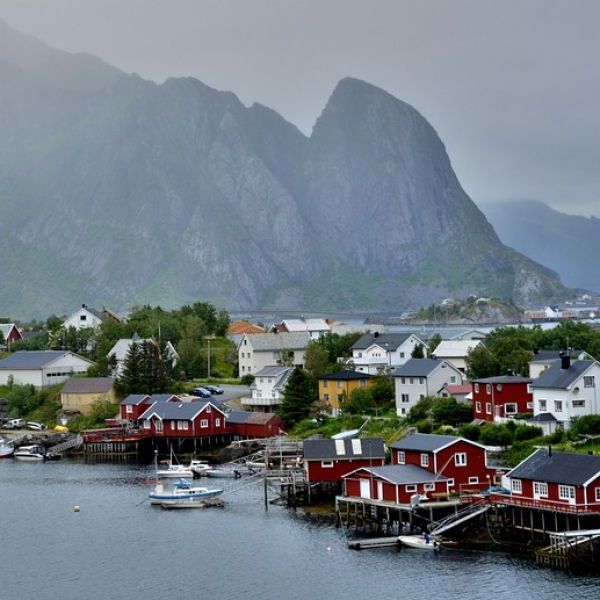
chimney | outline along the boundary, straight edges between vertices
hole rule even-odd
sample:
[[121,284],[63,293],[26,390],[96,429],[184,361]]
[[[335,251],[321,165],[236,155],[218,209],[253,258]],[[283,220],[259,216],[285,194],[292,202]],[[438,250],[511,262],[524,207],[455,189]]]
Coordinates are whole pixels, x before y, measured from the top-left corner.
[[570,368],[570,358],[569,354],[561,353],[561,368],[562,370],[566,370]]
[[533,351],[534,355],[538,355],[539,353],[539,348],[534,348]]
[[552,456],[552,448],[550,445],[548,448],[548,456]]

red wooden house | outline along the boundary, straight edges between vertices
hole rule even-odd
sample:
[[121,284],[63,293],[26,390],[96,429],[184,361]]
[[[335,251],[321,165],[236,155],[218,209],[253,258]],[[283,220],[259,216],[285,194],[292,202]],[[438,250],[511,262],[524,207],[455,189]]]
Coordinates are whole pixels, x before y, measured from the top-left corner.
[[3,343],[10,349],[13,342],[19,341],[23,339],[23,337],[16,325],[11,323],[12,324],[0,324],[0,332],[2,333]]
[[249,439],[274,437],[283,433],[283,423],[279,416],[274,413],[268,413],[249,411],[232,411],[227,417],[227,423],[230,429],[234,434],[234,438],[239,439]]
[[144,430],[149,431],[156,437],[165,437],[192,438],[223,435],[231,432],[227,425],[225,413],[209,401],[199,402],[187,402],[175,401],[173,396],[166,401],[156,401],[139,416],[138,420]]
[[533,382],[532,378],[515,375],[499,376],[472,380],[473,390],[472,394],[473,400],[473,418],[489,421],[500,421],[513,417],[518,414],[533,414],[533,395],[529,388],[529,384]]
[[449,494],[448,479],[414,465],[391,465],[378,467],[362,467],[343,476],[345,488],[345,496],[392,502],[397,504],[412,505],[416,504],[421,500],[431,500],[438,496],[445,497]]
[[130,395],[123,400],[120,404],[120,412],[119,414],[121,422],[125,423],[126,422],[137,421],[142,413],[153,403],[151,396],[142,394],[137,395]]
[[304,464],[308,482],[326,482],[342,481],[343,476],[362,467],[368,467],[383,466],[385,457],[385,450],[382,438],[367,438],[363,439],[331,439],[305,440],[303,444]]
[[414,465],[436,474],[447,478],[449,490],[459,493],[473,491],[481,491],[501,482],[501,475],[507,471],[488,466],[486,449],[481,445],[461,437],[430,434],[424,434],[414,433],[390,446],[392,465]]
[[546,449],[539,449],[519,464],[507,474],[510,492],[509,496],[493,497],[505,504],[555,512],[584,514],[589,513],[600,513],[600,456],[550,451]]

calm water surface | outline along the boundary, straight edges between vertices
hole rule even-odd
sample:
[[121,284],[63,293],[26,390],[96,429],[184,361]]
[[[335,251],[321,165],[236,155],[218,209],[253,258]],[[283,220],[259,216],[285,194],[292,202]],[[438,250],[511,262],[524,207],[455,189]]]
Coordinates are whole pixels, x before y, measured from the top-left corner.
[[534,558],[518,558],[499,552],[471,552],[451,550],[433,554],[407,550],[386,549],[355,551],[347,549],[343,530],[275,505],[265,511],[262,483],[245,480],[209,480],[210,487],[217,482],[230,490],[225,508],[172,511],[150,506],[147,499],[153,467],[112,464],[86,464],[65,460],[55,463],[30,464],[0,460],[0,484],[2,575],[0,582],[1,598],[20,600],[83,600],[92,598],[129,600],[177,598],[246,599],[295,599],[314,598],[343,599],[418,598],[486,600],[495,599],[600,599],[600,579],[535,566]]

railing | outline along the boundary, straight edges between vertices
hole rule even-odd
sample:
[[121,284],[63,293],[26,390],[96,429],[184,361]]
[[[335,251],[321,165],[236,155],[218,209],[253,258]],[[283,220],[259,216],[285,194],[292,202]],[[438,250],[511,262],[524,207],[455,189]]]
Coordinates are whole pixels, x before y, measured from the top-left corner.
[[567,501],[562,502],[545,499],[522,498],[514,495],[508,495],[495,493],[491,493],[489,497],[492,503],[503,504],[528,508],[533,508],[539,510],[545,510],[564,513],[575,514],[596,513],[600,512],[600,502],[595,502],[584,504],[568,504]]

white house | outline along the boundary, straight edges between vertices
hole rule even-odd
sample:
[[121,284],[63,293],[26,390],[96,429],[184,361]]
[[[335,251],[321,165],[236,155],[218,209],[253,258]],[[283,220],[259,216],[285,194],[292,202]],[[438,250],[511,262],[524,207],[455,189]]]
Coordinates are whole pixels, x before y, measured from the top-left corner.
[[[564,352],[559,350],[544,350],[534,349],[532,359],[529,363],[529,376],[535,379],[539,377],[550,365],[559,360],[560,360]],[[568,353],[571,359],[584,360],[591,360],[594,358],[583,350],[570,350]]]
[[255,374],[254,382],[250,385],[251,397],[245,397],[241,399],[243,406],[250,410],[257,412],[274,412],[280,405],[283,398],[282,394],[292,369],[291,367],[283,366],[270,366],[262,369]]
[[[118,340],[108,353],[108,356],[114,355],[116,362],[116,367],[113,376],[118,378],[122,373],[125,360],[133,343],[139,344],[144,341],[146,341],[158,345],[157,341],[151,338],[144,340],[135,335],[130,339],[122,339]],[[169,357],[175,362],[180,358],[176,351],[171,342],[166,342],[166,351]]]
[[483,344],[480,339],[454,339],[452,340],[443,340],[433,351],[432,357],[447,360],[455,367],[464,373],[466,369],[466,358],[470,350]]
[[534,418],[547,413],[556,420],[556,428],[565,430],[569,429],[574,418],[595,414],[600,414],[600,401],[597,384],[600,380],[600,363],[594,360],[573,360],[567,355],[563,355],[560,360],[554,362],[536,379],[530,385],[534,403]]
[[113,312],[105,308],[100,311],[83,304],[80,309],[63,322],[63,326],[66,330],[72,327],[78,330],[89,328],[96,328],[109,318],[116,322],[121,322],[121,319]]
[[374,375],[387,369],[391,370],[404,364],[409,360],[416,346],[421,346],[426,354],[426,343],[412,333],[381,333],[375,332],[363,335],[352,347],[352,361],[355,371]]
[[275,327],[276,331],[287,333],[298,333],[305,332],[309,334],[312,339],[318,339],[326,333],[331,332],[331,327],[323,318],[303,318],[301,319],[284,319],[281,324]]
[[19,351],[0,361],[0,385],[6,385],[11,377],[14,384],[30,384],[40,389],[55,385],[66,381],[72,376],[86,373],[89,367],[94,366],[93,362],[69,351]]
[[255,374],[266,367],[279,365],[284,366],[303,366],[305,352],[311,340],[310,334],[306,332],[288,333],[279,333],[273,332],[261,334],[244,334],[238,346],[239,375]]
[[406,416],[411,408],[421,399],[428,396],[437,396],[445,385],[463,385],[463,376],[462,372],[445,359],[411,359],[393,371],[395,390],[396,410],[398,416]]

